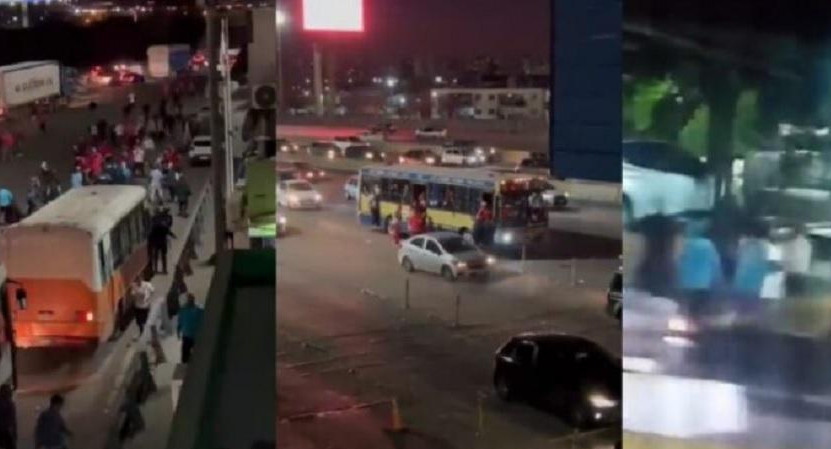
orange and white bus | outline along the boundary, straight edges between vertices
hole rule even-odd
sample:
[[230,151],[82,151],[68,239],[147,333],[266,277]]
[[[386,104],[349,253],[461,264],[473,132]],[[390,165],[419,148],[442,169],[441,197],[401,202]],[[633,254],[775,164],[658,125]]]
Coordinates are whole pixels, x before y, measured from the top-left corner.
[[[117,321],[125,307],[121,304],[133,280],[142,274],[147,264],[146,238],[148,224],[144,208],[145,188],[137,186],[91,186],[72,189],[22,221],[0,230],[0,255],[8,277],[16,282],[7,286],[8,303],[11,307],[15,344],[19,347],[65,346],[100,342],[109,338],[114,332]],[[25,290],[26,301],[18,301],[17,289]]]

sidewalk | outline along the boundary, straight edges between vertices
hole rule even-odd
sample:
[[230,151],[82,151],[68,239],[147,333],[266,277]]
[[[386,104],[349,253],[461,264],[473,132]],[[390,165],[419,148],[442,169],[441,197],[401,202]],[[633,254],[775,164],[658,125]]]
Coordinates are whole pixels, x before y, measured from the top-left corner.
[[[174,412],[172,385],[174,371],[181,358],[181,343],[174,333],[161,341],[167,362],[153,368],[153,376],[158,389],[141,407],[142,415],[145,421],[146,428],[132,440],[122,445],[126,449],[162,449],[166,447]],[[214,241],[212,237],[214,232],[212,195],[208,194],[205,199],[206,203],[203,210],[204,222],[200,246],[196,247],[197,259],[190,262],[194,273],[185,279],[188,289],[196,298],[198,305],[204,309],[206,299],[215,267],[205,264],[214,252]],[[158,291],[166,292],[172,283],[172,275],[158,275],[152,280]],[[172,320],[175,329],[176,319]]]

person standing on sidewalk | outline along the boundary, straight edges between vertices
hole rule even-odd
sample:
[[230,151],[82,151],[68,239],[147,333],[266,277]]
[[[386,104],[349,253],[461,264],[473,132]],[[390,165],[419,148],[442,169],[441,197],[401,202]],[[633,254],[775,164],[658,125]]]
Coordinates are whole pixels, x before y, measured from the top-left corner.
[[151,226],[148,244],[152,246],[154,256],[151,261],[154,272],[159,274],[158,267],[161,261],[162,274],[167,274],[167,255],[169,244],[169,238],[176,238],[171,229],[166,222],[165,212],[162,212],[154,221]]
[[35,429],[35,449],[67,449],[66,438],[72,436],[72,433],[66,425],[61,413],[65,400],[60,394],[55,394],[50,399],[50,403],[49,408],[43,411],[38,417]]
[[178,321],[178,335],[182,341],[181,352],[181,363],[186,364],[189,362],[197,334],[201,324],[203,314],[203,310],[199,307],[196,304],[194,295],[189,293],[187,297],[187,301],[184,306],[179,312]]
[[174,189],[178,207],[178,216],[184,218],[188,216],[188,207],[189,199],[192,193],[191,189],[184,174],[180,173]]
[[134,282],[131,290],[131,294],[133,301],[134,314],[135,320],[139,330],[139,338],[144,332],[145,325],[147,321],[151,305],[151,301],[154,289],[151,283],[138,277]]
[[16,407],[12,395],[12,387],[8,384],[3,384],[0,388],[0,448],[7,449],[16,449],[17,445],[17,420]]

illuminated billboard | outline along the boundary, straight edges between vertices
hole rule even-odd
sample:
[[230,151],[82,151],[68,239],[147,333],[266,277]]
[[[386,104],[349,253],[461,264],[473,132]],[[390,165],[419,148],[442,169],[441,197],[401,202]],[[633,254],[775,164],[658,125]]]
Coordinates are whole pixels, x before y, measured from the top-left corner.
[[363,0],[303,0],[303,28],[308,31],[341,32],[362,32],[364,28],[364,21]]

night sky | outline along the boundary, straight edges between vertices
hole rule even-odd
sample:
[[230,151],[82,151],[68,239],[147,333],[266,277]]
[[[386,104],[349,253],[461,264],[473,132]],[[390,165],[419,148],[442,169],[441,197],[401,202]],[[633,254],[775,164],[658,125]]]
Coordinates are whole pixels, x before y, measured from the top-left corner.
[[[337,47],[338,53],[346,57],[358,55],[371,64],[393,64],[405,57],[419,55],[439,58],[471,58],[478,55],[493,56],[502,59],[516,59],[526,56],[539,60],[546,60],[549,52],[549,0],[365,0],[365,20],[366,32],[360,36],[336,40],[327,45]],[[287,53],[308,52],[311,36],[300,31],[300,0],[278,0],[278,6],[288,10],[294,23],[286,36],[284,48]]]

